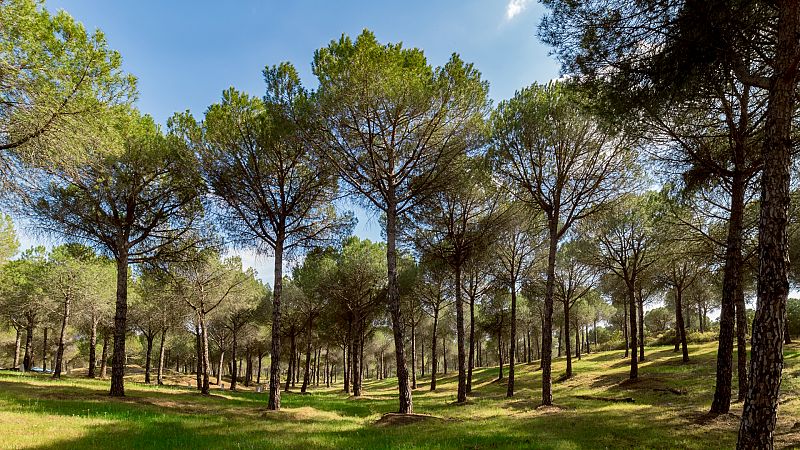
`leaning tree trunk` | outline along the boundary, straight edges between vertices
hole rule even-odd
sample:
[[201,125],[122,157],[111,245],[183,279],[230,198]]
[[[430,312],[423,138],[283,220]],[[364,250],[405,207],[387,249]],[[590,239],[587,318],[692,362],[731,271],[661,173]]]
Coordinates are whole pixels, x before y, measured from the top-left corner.
[[398,382],[399,413],[404,414],[413,413],[413,402],[410,387],[404,347],[403,325],[397,278],[396,251],[397,216],[397,206],[394,198],[395,188],[390,185],[387,190],[390,198],[387,202],[386,219],[387,246],[388,304],[391,314],[395,348],[396,364],[396,370]]
[[91,317],[91,323],[89,340],[88,371],[88,378],[96,378],[96,356],[97,334],[97,321],[95,317]]
[[759,273],[757,287],[758,306],[752,332],[752,348],[748,391],[745,398],[737,448],[772,448],[783,362],[783,338],[788,290],[788,211],[790,204],[790,175],[792,142],[791,135],[798,75],[797,60],[800,55],[800,43],[797,38],[800,31],[800,10],[796,1],[780,0],[776,2],[777,9],[777,44],[774,59],[774,75],[772,76],[764,130],[763,167],[759,232]]
[[113,336],[112,371],[110,392],[110,396],[121,397],[125,395],[124,388],[124,368],[126,355],[125,348],[125,343],[127,328],[127,315],[128,267],[128,256],[127,249],[123,248],[118,248],[117,262],[117,276],[116,299]]
[[682,309],[682,300],[683,286],[675,287],[675,309],[677,332],[677,336],[676,347],[679,342],[682,349],[683,361],[684,363],[689,362],[687,339]]
[[281,351],[280,340],[282,286],[283,235],[280,232],[274,250],[275,259],[274,270],[273,306],[272,317],[271,355],[270,366],[270,386],[268,408],[271,410],[280,410],[280,355]]
[[730,219],[729,219],[721,304],[719,339],[717,357],[715,390],[711,407],[711,413],[722,414],[729,412],[732,394],[733,348],[736,316],[737,291],[742,288],[742,234],[745,187],[742,175],[737,171],[734,175],[732,186]]
[[53,378],[60,378],[63,364],[64,351],[65,347],[66,331],[70,316],[71,299],[68,296],[64,301],[64,306],[59,339],[54,366]]
[[[511,313],[510,336],[509,363],[507,391],[506,396],[509,398],[514,396],[514,383],[516,351],[516,302],[517,298],[516,291],[516,283],[512,283],[511,290]],[[516,277],[512,276],[512,280]]]
[[558,239],[558,219],[557,214],[549,219],[549,246],[547,266],[546,284],[543,326],[542,335],[542,351],[541,355],[542,375],[542,405],[552,405],[552,377],[551,373],[552,369],[552,321],[554,294],[554,288],[555,276],[554,272]]

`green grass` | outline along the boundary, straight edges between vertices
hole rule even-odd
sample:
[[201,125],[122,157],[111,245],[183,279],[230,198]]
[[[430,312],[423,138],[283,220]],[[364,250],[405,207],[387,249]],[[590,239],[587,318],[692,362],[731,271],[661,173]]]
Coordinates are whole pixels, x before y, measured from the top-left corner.
[[[309,394],[290,393],[282,395],[283,409],[279,412],[266,411],[266,393],[217,391],[207,398],[186,387],[157,387],[128,382],[126,399],[112,399],[107,396],[108,381],[73,378],[55,381],[43,376],[0,372],[0,448],[301,448],[309,450],[328,448],[473,448],[518,447],[571,449],[576,448],[729,448],[734,447],[741,404],[735,404],[730,415],[710,418],[706,413],[713,391],[716,343],[691,346],[692,362],[684,366],[669,347],[648,348],[647,360],[640,367],[640,382],[626,383],[628,364],[619,351],[592,354],[575,363],[576,377],[554,385],[554,401],[558,408],[537,409],[541,378],[536,364],[518,366],[516,397],[505,399],[505,382],[495,382],[498,368],[483,368],[475,370],[474,391],[467,405],[454,405],[456,381],[453,373],[440,379],[438,392],[430,392],[424,379],[414,394],[415,411],[439,418],[406,425],[375,425],[383,414],[397,410],[395,379],[366,381],[363,399],[349,398],[337,389],[315,389]],[[800,430],[791,428],[800,420],[800,345],[787,347],[776,443],[777,448],[800,444]],[[635,399],[635,403],[619,403],[575,398],[580,395]],[[554,375],[564,370],[564,359],[555,362]],[[685,396],[655,389],[685,389]]]

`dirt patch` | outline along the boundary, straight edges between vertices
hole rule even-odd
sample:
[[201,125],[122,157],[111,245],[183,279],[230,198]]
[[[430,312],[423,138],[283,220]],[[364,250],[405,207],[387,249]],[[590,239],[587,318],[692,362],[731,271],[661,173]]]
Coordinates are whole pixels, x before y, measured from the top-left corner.
[[374,425],[382,427],[401,426],[425,422],[444,422],[445,419],[435,416],[420,414],[411,414],[387,413],[374,423]]
[[739,415],[732,413],[719,414],[707,412],[696,413],[687,415],[687,418],[692,424],[705,427],[709,426],[715,428],[726,428],[724,429],[732,428],[737,429],[741,419]]
[[561,406],[555,405],[541,405],[537,407],[536,406],[535,411],[542,414],[548,414],[559,413],[567,410],[567,408]]

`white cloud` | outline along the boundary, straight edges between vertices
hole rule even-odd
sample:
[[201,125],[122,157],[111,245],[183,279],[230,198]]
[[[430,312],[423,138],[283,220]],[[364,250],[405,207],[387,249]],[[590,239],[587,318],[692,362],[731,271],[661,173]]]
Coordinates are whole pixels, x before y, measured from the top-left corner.
[[524,11],[529,4],[530,0],[509,0],[506,9],[506,19],[511,20],[518,15]]

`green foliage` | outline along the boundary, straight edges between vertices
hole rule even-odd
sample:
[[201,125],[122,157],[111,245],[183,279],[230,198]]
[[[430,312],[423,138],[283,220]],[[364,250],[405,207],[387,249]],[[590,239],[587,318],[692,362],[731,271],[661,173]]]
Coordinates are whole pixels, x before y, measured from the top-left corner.
[[478,146],[482,139],[482,121],[487,108],[488,83],[482,80],[477,70],[454,53],[444,66],[432,68],[421,50],[404,48],[401,44],[380,44],[372,32],[365,30],[354,40],[346,35],[315,52],[312,68],[319,81],[319,87],[314,97],[319,109],[321,147],[331,163],[337,167],[342,178],[372,206],[384,211],[389,205],[401,214],[417,202],[422,201],[444,181],[453,160]]
[[46,229],[90,242],[102,247],[117,258],[124,258],[132,262],[139,262],[152,256],[156,251],[166,251],[166,245],[176,239],[202,218],[203,210],[198,194],[202,192],[202,184],[194,157],[184,143],[170,135],[164,135],[150,116],[141,116],[137,111],[129,111],[118,116],[115,130],[124,142],[122,152],[110,153],[91,147],[86,148],[87,160],[75,168],[59,170],[46,174],[45,187],[31,193],[31,215]]
[[[25,160],[37,164],[53,158],[62,162],[74,157],[82,160],[84,145],[115,142],[115,135],[107,132],[109,127],[107,109],[130,103],[136,96],[135,79],[122,71],[120,54],[108,48],[105,36],[99,29],[90,34],[81,23],[76,21],[63,10],[51,15],[45,8],[42,0],[7,0],[0,4],[0,82],[0,150],[16,149],[16,154]],[[3,172],[9,168],[8,154],[0,151],[0,164]]]
[[19,241],[10,216],[6,214],[0,213],[0,266],[10,258],[15,255],[19,247]]

